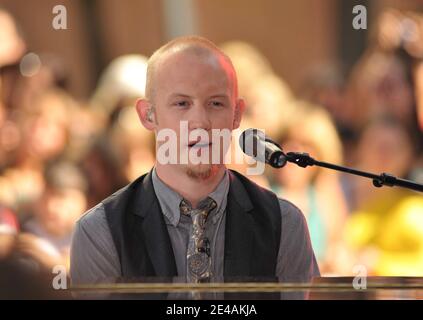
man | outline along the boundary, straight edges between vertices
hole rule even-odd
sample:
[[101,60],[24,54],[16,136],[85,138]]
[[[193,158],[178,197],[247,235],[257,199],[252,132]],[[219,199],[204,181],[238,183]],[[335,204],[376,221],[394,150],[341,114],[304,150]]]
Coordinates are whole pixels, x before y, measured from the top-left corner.
[[[73,284],[101,282],[117,279],[129,280],[144,277],[182,277],[194,282],[235,277],[278,277],[283,281],[307,282],[319,274],[304,216],[295,206],[254,184],[244,176],[226,169],[221,157],[219,163],[187,163],[165,164],[157,157],[155,168],[105,200],[89,211],[80,219],[75,228],[71,256],[71,279]],[[238,97],[236,75],[230,59],[208,40],[198,37],[182,37],[169,42],[153,54],[148,63],[146,91],[146,98],[137,102],[136,109],[143,126],[156,133],[157,151],[164,143],[157,138],[161,131],[171,129],[177,133],[178,157],[184,152],[200,155],[207,151],[212,153],[225,151],[211,143],[203,143],[197,139],[185,142],[180,133],[180,123],[187,122],[189,132],[204,130],[210,137],[212,129],[233,130],[239,126],[244,108],[244,101]]]

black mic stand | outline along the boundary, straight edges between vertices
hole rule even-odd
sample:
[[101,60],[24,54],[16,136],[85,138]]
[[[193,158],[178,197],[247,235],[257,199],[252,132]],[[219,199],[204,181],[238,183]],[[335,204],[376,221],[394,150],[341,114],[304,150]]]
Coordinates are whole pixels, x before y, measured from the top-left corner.
[[373,180],[373,184],[375,187],[390,186],[397,186],[421,192],[423,192],[423,185],[409,180],[401,179],[387,173],[383,173],[379,175],[374,174],[350,168],[332,164],[326,162],[318,161],[310,157],[308,153],[288,152],[285,156],[288,162],[294,163],[303,168],[314,165],[335,170],[352,174],[368,178]]

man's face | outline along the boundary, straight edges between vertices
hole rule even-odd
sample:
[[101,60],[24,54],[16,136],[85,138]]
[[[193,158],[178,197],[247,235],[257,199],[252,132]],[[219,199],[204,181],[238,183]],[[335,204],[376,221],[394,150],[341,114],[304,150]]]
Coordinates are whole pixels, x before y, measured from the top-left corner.
[[[235,116],[235,111],[237,103],[235,95],[232,77],[234,76],[230,69],[229,65],[217,56],[212,54],[198,55],[188,52],[172,53],[159,64],[155,72],[153,105],[155,110],[154,118],[156,126],[156,133],[163,129],[171,129],[176,133],[178,144],[178,152],[187,152],[196,153],[198,157],[208,149],[209,157],[208,163],[193,164],[190,160],[187,164],[181,164],[177,166],[184,169],[190,175],[204,177],[220,165],[212,165],[212,154],[219,152],[222,164],[225,151],[221,145],[219,149],[212,142],[212,129],[227,129],[231,131],[240,125]],[[180,126],[181,121],[186,121],[188,125],[188,133],[202,129],[207,132],[210,144],[192,144],[200,138],[188,138],[188,141],[181,137]]]

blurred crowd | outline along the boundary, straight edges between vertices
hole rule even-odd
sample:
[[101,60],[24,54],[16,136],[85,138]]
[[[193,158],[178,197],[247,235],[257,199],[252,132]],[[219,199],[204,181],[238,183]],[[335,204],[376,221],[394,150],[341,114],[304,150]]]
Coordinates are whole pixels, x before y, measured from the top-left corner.
[[[12,259],[34,270],[51,270],[56,265],[69,266],[69,251],[73,225],[82,213],[151,168],[154,163],[154,136],[140,125],[134,106],[136,99],[144,95],[147,57],[136,54],[122,56],[116,59],[104,70],[90,99],[83,101],[76,100],[68,91],[66,65],[59,57],[47,54],[32,55],[14,18],[7,12],[0,10],[0,260]],[[247,107],[241,129],[260,128],[282,145],[285,151],[306,152],[318,160],[349,166],[379,174],[384,172],[423,183],[423,16],[413,12],[386,10],[381,14],[368,42],[367,50],[348,74],[336,63],[320,65],[310,71],[300,91],[295,94],[280,76],[275,73],[266,57],[250,44],[238,40],[221,44],[221,48],[232,60],[238,74],[240,95],[246,99]],[[250,176],[254,181],[296,204],[303,211],[308,222],[312,243],[323,275],[352,275],[354,265],[364,265],[369,275],[423,276],[423,194],[399,188],[375,188],[370,180],[316,167],[301,168],[288,164],[281,170],[267,168],[264,176]],[[246,174],[247,165],[232,164],[231,168]]]

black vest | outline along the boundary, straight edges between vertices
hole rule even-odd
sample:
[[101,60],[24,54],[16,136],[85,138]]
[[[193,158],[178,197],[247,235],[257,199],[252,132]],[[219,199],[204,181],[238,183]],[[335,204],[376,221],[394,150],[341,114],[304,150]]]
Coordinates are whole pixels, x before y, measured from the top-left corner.
[[[170,239],[162,212],[154,190],[150,171],[127,186],[121,189],[103,201],[107,219],[115,246],[119,256],[123,281],[146,277],[154,277],[167,278],[177,276],[176,264]],[[230,185],[227,199],[224,256],[224,278],[245,277],[275,277],[275,272],[280,241],[281,227],[281,214],[278,200],[275,194],[260,187],[235,171],[229,171]]]

